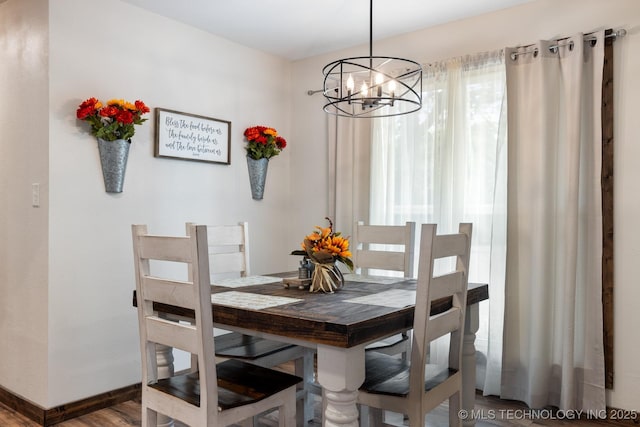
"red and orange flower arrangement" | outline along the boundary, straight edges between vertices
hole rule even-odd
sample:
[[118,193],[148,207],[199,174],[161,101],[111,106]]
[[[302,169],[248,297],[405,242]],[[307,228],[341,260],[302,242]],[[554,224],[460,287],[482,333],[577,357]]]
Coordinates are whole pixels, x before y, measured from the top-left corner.
[[133,136],[135,132],[134,125],[139,125],[148,119],[141,117],[145,114],[151,111],[142,101],[137,100],[133,103],[120,99],[114,99],[107,101],[106,106],[97,99],[92,97],[82,102],[78,108],[76,114],[78,119],[89,122],[91,126],[91,133],[98,138],[107,141],[111,141],[122,139],[129,141]]
[[268,159],[279,154],[286,147],[287,143],[283,137],[279,136],[277,131],[273,128],[264,126],[254,126],[246,129],[244,135],[248,143],[246,147],[248,157],[257,160],[264,158]]

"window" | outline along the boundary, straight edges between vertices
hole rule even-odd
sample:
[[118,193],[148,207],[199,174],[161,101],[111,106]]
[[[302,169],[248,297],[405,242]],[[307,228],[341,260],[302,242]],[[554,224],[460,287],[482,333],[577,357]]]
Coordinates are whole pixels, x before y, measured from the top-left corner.
[[[460,222],[474,223],[470,281],[489,283],[492,297],[504,293],[504,277],[506,234],[506,123],[505,73],[501,52],[462,58],[431,65],[423,77],[423,109],[413,114],[374,120],[371,155],[370,222],[374,224],[403,224],[406,220],[421,223],[437,223],[439,233],[456,231]],[[498,312],[489,305],[502,306],[500,297],[481,305],[481,328],[477,336],[476,347],[491,361],[492,383],[486,384],[483,378],[477,386],[487,391],[485,387],[499,387],[502,331],[502,308]],[[500,340],[496,344],[488,345],[491,339]],[[479,367],[479,374],[486,368],[482,363]]]

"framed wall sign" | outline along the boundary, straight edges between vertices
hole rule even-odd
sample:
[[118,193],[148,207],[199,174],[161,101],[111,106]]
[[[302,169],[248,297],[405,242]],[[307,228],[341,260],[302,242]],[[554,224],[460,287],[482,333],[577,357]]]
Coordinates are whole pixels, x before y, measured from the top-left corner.
[[230,148],[231,122],[167,109],[156,108],[156,118],[155,157],[165,157],[226,164],[230,165]]

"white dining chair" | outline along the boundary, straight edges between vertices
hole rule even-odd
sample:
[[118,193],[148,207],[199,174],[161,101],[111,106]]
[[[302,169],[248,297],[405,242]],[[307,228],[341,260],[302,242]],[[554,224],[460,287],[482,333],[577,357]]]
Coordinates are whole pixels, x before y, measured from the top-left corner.
[[[205,226],[190,226],[187,237],[158,236],[148,234],[146,225],[132,225],[132,232],[136,279],[136,289],[142,360],[142,426],[157,426],[158,414],[162,414],[192,426],[224,426],[239,423],[245,426],[251,425],[254,416],[270,409],[278,409],[279,426],[295,427],[296,385],[301,381],[300,377],[235,360],[227,360],[216,364],[208,259],[207,231]],[[159,378],[155,351],[158,345],[169,346],[197,355],[197,369],[167,378]],[[194,311],[193,322],[179,322],[162,317],[156,310],[159,303]],[[182,281],[175,278],[179,274],[173,266],[177,263],[187,266],[189,277]]]
[[[404,414],[408,417],[409,425],[424,426],[426,414],[448,398],[449,404],[449,426],[462,425],[458,415],[461,405],[462,381],[461,364],[465,317],[472,225],[464,223],[459,226],[459,233],[444,235],[436,235],[437,226],[432,224],[423,224],[421,230],[420,252],[410,361],[375,352],[367,352],[365,356],[365,380],[359,391],[358,404],[369,406],[369,420],[374,427],[384,422],[384,410]],[[428,364],[428,343],[446,334],[450,336],[448,365],[441,366]],[[445,274],[434,277],[434,260],[455,256],[455,266]],[[451,307],[445,311],[437,314],[431,312],[431,301],[451,297]]]
[[[403,225],[374,225],[366,224],[362,221],[357,221],[354,225],[352,240],[352,252],[355,271],[366,276],[372,270],[380,270],[401,272],[405,278],[414,278],[415,273],[414,264],[416,240],[415,242],[416,222],[407,222]],[[402,354],[406,359],[406,353],[409,347],[410,335],[409,330],[368,346],[366,351],[375,351],[387,354]]]
[[416,226],[415,222],[407,222],[403,225],[374,225],[366,224],[362,221],[357,221],[354,226],[351,244],[354,266],[357,272],[366,275],[373,269],[378,270],[395,271],[403,273],[403,277],[411,278],[415,277],[414,263],[415,251],[415,234]]
[[[232,358],[242,360],[257,365],[270,368],[293,361],[296,374],[305,380],[298,386],[297,397],[298,404],[297,413],[299,425],[313,420],[313,403],[308,394],[317,388],[314,385],[314,351],[311,349],[274,340],[251,336],[236,332],[225,331],[215,336],[216,348],[216,356],[223,358]],[[222,225],[206,225],[208,244],[208,252],[211,283],[215,284],[215,280],[250,276],[249,226],[248,222],[240,222],[236,224]],[[187,223],[186,227],[188,232],[195,223]],[[198,362],[192,359],[192,365]]]

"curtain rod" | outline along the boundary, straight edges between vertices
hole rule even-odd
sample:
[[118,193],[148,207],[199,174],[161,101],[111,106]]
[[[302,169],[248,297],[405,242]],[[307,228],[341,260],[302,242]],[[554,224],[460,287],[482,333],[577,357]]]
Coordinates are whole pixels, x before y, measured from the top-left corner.
[[[605,38],[612,38],[614,42],[618,37],[622,38],[622,37],[626,36],[627,32],[625,29],[620,29],[605,35]],[[570,36],[556,39],[556,44],[552,45],[547,48],[554,53],[560,46],[570,45],[574,42],[564,43],[559,43],[560,41],[569,39]],[[537,49],[533,49],[531,50],[527,50],[520,52],[512,52],[510,56],[512,60],[516,60],[518,56],[533,52],[537,52]],[[592,33],[588,33],[583,36],[583,41],[595,41],[597,37],[592,36],[593,32]],[[528,44],[530,45],[518,46],[515,48],[528,48],[536,45],[534,44]]]
[[[609,34],[605,34],[605,38],[613,38],[614,42],[619,36],[619,38],[625,37],[627,33],[626,29],[619,29]],[[512,60],[516,60],[518,56],[537,51],[534,49],[531,50],[526,50],[522,52],[512,52],[510,56]],[[572,42],[568,43],[556,43],[555,45],[549,46],[549,50],[553,52],[559,47],[573,43]],[[592,41],[596,40],[596,37],[591,35],[593,32],[587,33],[583,36],[583,41]],[[323,88],[318,90],[308,90],[307,95],[311,96],[317,93],[323,92]],[[517,48],[526,48],[531,47],[536,45],[534,44],[525,45],[515,47]],[[571,37],[564,37],[556,39],[556,42],[569,39]]]

